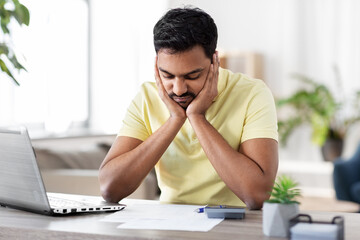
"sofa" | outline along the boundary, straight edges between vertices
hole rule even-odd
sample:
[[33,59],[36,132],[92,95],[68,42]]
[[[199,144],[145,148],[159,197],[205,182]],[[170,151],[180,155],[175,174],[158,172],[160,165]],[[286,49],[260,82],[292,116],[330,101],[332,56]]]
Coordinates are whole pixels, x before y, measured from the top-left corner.
[[[98,179],[98,170],[110,147],[115,138],[114,134],[109,136],[95,136],[73,137],[60,138],[38,139],[33,140],[34,151],[37,157],[38,164],[42,175],[43,181],[47,191],[54,192],[100,196],[100,189]],[[155,173],[151,171],[136,191],[129,196],[129,198],[144,199],[157,199],[159,195]]]
[[337,199],[355,202],[360,204],[360,143],[352,157],[348,158],[338,158],[334,163],[333,179],[335,191]]

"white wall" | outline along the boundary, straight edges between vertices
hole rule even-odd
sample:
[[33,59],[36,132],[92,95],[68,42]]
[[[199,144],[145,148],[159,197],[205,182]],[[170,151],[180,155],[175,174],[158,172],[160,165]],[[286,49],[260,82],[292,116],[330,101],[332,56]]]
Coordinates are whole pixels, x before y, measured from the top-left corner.
[[355,87],[360,89],[360,30],[360,2],[355,0],[315,0],[311,1],[295,0],[228,0],[224,1],[210,0],[169,0],[171,8],[186,5],[192,5],[202,8],[213,17],[218,27],[219,33],[218,47],[227,50],[257,51],[265,56],[265,74],[264,78],[276,96],[286,95],[298,85],[290,79],[290,74],[297,72],[311,76],[320,81],[326,82],[336,89],[332,67],[333,63],[338,65],[347,91]]
[[130,1],[106,0],[91,0],[92,17],[92,86],[93,98],[92,119],[91,126],[96,129],[107,132],[116,133],[120,127],[124,114],[130,102],[137,92],[141,83],[145,81],[153,81],[153,67],[155,55],[152,38],[152,29],[159,17],[163,15],[165,7],[165,1],[161,0],[157,1],[136,0]]
[[[354,89],[360,89],[360,13],[360,1],[352,0],[315,0],[311,1],[295,0],[228,0],[224,1],[212,0],[172,0],[144,1],[91,0],[93,18],[92,39],[93,54],[92,59],[93,105],[92,114],[93,118],[92,127],[114,133],[119,129],[125,110],[143,81],[153,81],[153,63],[155,54],[152,43],[152,30],[155,23],[164,13],[169,8],[190,4],[200,7],[212,15],[218,27],[219,33],[218,48],[228,51],[254,51],[264,55],[264,79],[276,97],[287,96],[300,85],[289,76],[293,73],[301,73],[312,77],[321,82],[326,82],[334,91],[338,92],[332,68],[334,63],[338,65],[345,89],[345,95]],[[285,159],[321,161],[319,148],[310,144],[310,130],[305,127],[292,136],[287,147],[281,149],[281,156]]]
[[266,1],[261,0],[245,1],[232,0],[222,1],[215,1],[189,0],[185,1],[171,0],[171,7],[175,7],[190,4],[202,8],[212,16],[218,28],[219,37],[218,44],[218,48],[227,51],[254,51],[263,54],[265,58],[265,70],[264,75],[266,80],[273,91],[277,91],[281,84],[277,81],[281,76],[280,62],[283,44],[277,36],[282,35],[286,27],[282,20],[284,14],[280,12],[283,7],[278,1]]
[[[264,58],[264,79],[272,91],[275,97],[284,97],[298,88],[300,84],[291,78],[291,74],[296,73],[306,74],[320,82],[326,82],[339,98],[347,96],[356,89],[360,89],[360,16],[360,1],[352,0],[314,0],[310,1],[298,0],[228,0],[224,1],[208,0],[170,0],[170,7],[176,7],[190,4],[202,8],[213,17],[218,27],[219,35],[218,48],[228,51],[234,50],[253,51],[263,54]],[[281,149],[281,159],[321,161],[321,155],[318,147],[310,144],[310,128],[304,127],[295,132],[289,140],[287,147]],[[333,68],[334,63],[339,67],[344,90],[343,95],[336,83]]]

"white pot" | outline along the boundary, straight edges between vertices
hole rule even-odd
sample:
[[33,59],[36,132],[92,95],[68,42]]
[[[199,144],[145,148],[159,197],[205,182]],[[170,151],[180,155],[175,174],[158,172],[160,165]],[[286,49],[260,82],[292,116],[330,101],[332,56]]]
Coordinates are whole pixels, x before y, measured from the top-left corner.
[[287,204],[271,203],[265,202],[263,206],[263,232],[266,236],[277,237],[288,237],[289,233],[289,220],[294,217],[298,214],[299,210],[298,204]]

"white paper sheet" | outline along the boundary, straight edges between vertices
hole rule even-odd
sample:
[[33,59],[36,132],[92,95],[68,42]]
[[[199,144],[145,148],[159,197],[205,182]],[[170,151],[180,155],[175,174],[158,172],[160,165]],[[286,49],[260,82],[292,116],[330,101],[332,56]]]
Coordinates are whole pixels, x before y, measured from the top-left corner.
[[190,205],[166,204],[133,204],[127,206],[124,210],[114,213],[106,217],[101,221],[124,223],[118,226],[118,228],[127,229],[146,229],[169,230],[198,231],[208,231],[221,222],[224,219],[208,219],[205,213],[198,213],[194,210],[204,206]]

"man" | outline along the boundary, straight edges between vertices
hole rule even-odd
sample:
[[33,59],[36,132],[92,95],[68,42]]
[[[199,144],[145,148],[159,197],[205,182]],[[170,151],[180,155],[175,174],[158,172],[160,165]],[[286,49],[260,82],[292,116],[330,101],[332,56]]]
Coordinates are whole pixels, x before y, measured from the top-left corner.
[[242,206],[246,205],[249,209],[259,209],[269,196],[276,175],[278,163],[276,111],[273,98],[269,90],[261,80],[254,80],[242,74],[234,74],[227,70],[219,68],[219,59],[216,51],[217,37],[217,28],[212,18],[201,9],[184,7],[170,10],[157,23],[154,28],[154,43],[157,56],[155,62],[155,83],[144,83],[129,108],[118,136],[100,167],[99,179],[103,196],[106,201],[116,202],[132,193],[151,170],[155,166],[159,186],[161,190],[160,201],[171,203],[198,204],[222,204]]

